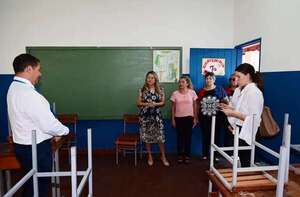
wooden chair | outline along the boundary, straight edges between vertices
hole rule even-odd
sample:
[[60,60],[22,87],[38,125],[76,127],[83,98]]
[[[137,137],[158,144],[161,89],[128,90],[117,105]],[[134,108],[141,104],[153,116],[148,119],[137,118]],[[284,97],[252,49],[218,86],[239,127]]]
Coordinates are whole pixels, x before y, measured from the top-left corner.
[[[7,141],[9,142],[5,143],[0,143],[0,196],[2,196],[4,192],[4,191],[8,191],[11,187],[11,170],[17,170],[21,169],[21,165],[16,157],[14,149],[13,141],[12,140],[12,136],[8,136]],[[3,185],[6,185],[6,190],[4,189]],[[3,178],[3,172],[5,175],[4,181]]]
[[140,137],[138,132],[128,132],[127,129],[128,124],[138,124],[139,122],[139,116],[136,114],[124,114],[123,117],[123,133],[119,136],[117,138],[115,142],[116,150],[116,163],[118,166],[119,152],[123,150],[124,156],[126,152],[126,150],[133,151],[134,151],[135,163],[135,167],[137,164],[137,152],[140,140]]

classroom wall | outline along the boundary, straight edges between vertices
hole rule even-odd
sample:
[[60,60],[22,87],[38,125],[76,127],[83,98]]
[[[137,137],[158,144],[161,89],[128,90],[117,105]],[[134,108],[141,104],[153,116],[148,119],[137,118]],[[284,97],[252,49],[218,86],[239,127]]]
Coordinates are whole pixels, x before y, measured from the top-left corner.
[[133,0],[128,1],[120,0],[91,0],[87,1],[77,0],[64,0],[41,1],[31,0],[24,1],[12,0],[0,0],[0,22],[1,26],[0,47],[0,74],[13,74],[11,63],[16,54],[25,52],[25,46],[183,46],[183,72],[188,74],[189,52],[189,48],[194,47],[225,48],[232,47],[233,43],[233,0],[187,0],[183,1],[179,0],[153,0],[149,1]]
[[300,14],[299,10],[300,6],[300,0],[290,0],[286,1],[282,0],[242,0],[244,1],[235,0],[234,5],[234,43],[236,45],[258,38],[262,37],[261,68],[262,72],[294,71],[299,71],[300,69],[299,57],[300,33],[300,27],[299,22]]
[[[299,89],[298,85],[300,81],[299,47],[300,43],[300,28],[298,20],[300,16],[299,10],[300,6],[300,1],[296,0],[290,0],[286,1],[280,0],[242,0],[244,1],[235,0],[234,5],[234,44],[236,45],[258,38],[262,38],[261,65],[261,70],[263,74],[265,86],[264,90],[265,105],[269,106],[275,119],[282,129],[284,113],[290,113],[290,122],[292,126],[292,134],[291,143],[296,144],[300,144],[300,138],[299,133],[300,127],[299,123],[300,111],[300,105],[298,101],[299,95]],[[273,149],[278,151],[282,141],[282,131],[277,136],[267,139],[261,139],[262,143]],[[293,151],[291,153],[291,163],[300,162],[300,154]],[[276,163],[275,159],[265,154],[261,154],[268,160]]]
[[[269,138],[261,139],[262,143],[275,150],[279,152],[279,148],[282,143],[282,136],[284,116],[285,112],[289,114],[289,124],[291,124],[291,144],[300,144],[300,123],[299,119],[300,115],[300,104],[298,100],[300,95],[299,88],[300,71],[287,71],[285,72],[269,72],[263,73],[264,83],[264,97],[265,105],[270,107],[273,116],[276,121],[281,128],[280,132],[276,136]],[[294,152],[296,151],[291,151],[291,162],[293,163],[300,162],[300,153]],[[270,157],[265,154],[266,159],[272,161],[277,161],[272,157]]]
[[[291,116],[293,143],[300,143],[298,131],[300,126],[296,117],[300,117],[300,108],[297,100],[299,92],[295,84],[299,84],[300,74],[300,66],[298,62],[298,52],[300,29],[297,20],[300,16],[298,10],[300,1],[296,0],[285,1],[281,0],[188,0],[184,1],[174,0],[165,0],[141,1],[137,0],[125,1],[118,0],[62,1],[57,0],[49,1],[33,1],[1,0],[0,5],[0,22],[1,26],[0,41],[0,94],[0,141],[4,141],[7,134],[7,124],[5,102],[5,97],[8,85],[11,81],[13,72],[11,65],[13,59],[17,54],[25,52],[25,46],[183,46],[183,73],[189,73],[189,48],[231,48],[235,45],[261,37],[262,41],[262,64],[261,69],[264,73],[266,85],[265,90],[265,101],[271,108],[276,120],[281,124],[284,112],[289,112]],[[86,127],[93,126],[95,133],[95,149],[111,149],[116,135],[121,128],[121,120],[115,122],[105,121],[83,121],[79,123],[79,147],[84,149],[84,137]],[[168,121],[166,121],[167,147],[168,152],[175,152],[175,134]],[[195,128],[193,135],[193,154],[201,154],[200,142],[201,133]],[[281,141],[281,133],[274,138],[263,141],[277,150]]]

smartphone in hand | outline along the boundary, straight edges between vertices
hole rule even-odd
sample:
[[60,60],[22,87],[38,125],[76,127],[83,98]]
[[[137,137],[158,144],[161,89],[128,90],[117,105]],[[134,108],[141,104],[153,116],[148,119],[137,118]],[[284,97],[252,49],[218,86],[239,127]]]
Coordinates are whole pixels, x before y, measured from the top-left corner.
[[227,105],[229,104],[229,100],[228,97],[225,97],[221,99],[220,102],[221,103],[223,103]]

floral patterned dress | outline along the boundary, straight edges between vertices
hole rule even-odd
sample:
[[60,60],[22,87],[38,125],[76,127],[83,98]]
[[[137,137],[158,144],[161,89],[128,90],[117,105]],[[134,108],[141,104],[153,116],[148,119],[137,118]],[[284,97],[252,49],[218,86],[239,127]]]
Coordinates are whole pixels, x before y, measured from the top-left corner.
[[[165,141],[164,130],[163,132],[164,128],[160,107],[140,107],[139,115],[140,117],[140,135],[143,142],[148,143],[164,143]],[[161,91],[162,93],[160,94],[150,90],[146,90],[143,92],[140,91],[140,95],[142,98],[142,102],[160,102],[161,98],[163,95],[163,90]]]

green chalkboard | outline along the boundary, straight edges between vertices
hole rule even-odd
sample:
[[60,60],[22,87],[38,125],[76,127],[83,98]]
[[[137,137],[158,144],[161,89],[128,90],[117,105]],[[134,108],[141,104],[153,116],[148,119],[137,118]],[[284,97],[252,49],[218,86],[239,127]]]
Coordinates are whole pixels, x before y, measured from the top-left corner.
[[[42,77],[39,86],[41,93],[47,98],[50,103],[55,102],[57,113],[78,113],[80,119],[88,120],[111,119],[121,119],[124,113],[137,113],[136,100],[138,93],[138,89],[142,87],[146,73],[152,69],[153,60],[152,53],[153,49],[173,49],[182,51],[181,47],[161,47],[157,48],[141,47],[27,47],[27,52],[35,56],[40,59],[42,67]],[[177,88],[177,83],[161,83],[166,93],[166,104],[162,111],[165,118],[170,118],[170,104],[169,99],[171,92]]]

